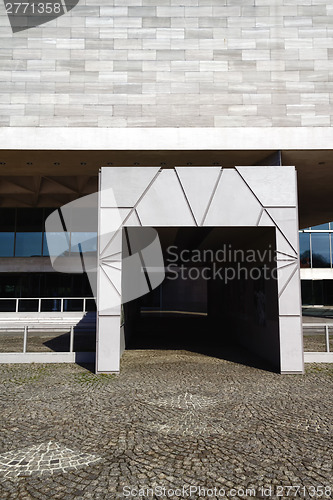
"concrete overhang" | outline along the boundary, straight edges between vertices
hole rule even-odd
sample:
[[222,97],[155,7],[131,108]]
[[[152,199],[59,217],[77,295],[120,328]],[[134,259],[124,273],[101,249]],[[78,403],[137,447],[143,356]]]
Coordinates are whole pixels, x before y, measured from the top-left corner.
[[[240,165],[259,165],[279,151],[282,165],[295,165],[298,175],[299,211],[301,228],[333,220],[333,201],[331,187],[333,180],[333,129],[328,127],[279,128],[139,128],[55,128],[12,127],[0,129],[0,192],[2,196],[1,206],[58,206],[96,189],[98,171],[101,166],[160,165],[164,168],[180,165],[221,165],[228,168]],[[47,193],[40,196],[41,183],[48,182]]]

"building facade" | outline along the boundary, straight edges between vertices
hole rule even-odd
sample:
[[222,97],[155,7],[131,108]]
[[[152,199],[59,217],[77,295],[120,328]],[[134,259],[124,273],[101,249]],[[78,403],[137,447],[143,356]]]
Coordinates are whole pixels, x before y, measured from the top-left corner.
[[[138,178],[147,166],[172,171],[177,167],[234,169],[238,167],[295,167],[297,174],[302,288],[304,304],[331,304],[332,254],[330,244],[333,207],[331,193],[332,171],[333,47],[333,7],[329,1],[273,0],[124,0],[82,0],[69,4],[49,4],[49,18],[30,10],[29,16],[14,12],[9,4],[0,9],[0,213],[1,221],[0,278],[1,308],[4,321],[11,321],[33,311],[38,318],[54,313],[72,315],[95,310],[86,274],[69,272],[57,275],[51,264],[43,223],[50,214],[69,203],[98,192],[100,168],[136,168]],[[82,232],[88,232],[93,243],[95,230],[68,231],[66,253],[73,261],[82,255]],[[282,189],[278,182],[271,189],[271,199]],[[301,371],[300,363],[294,365],[282,371]],[[300,308],[288,316],[299,318]],[[118,371],[110,367],[99,371]],[[86,252],[97,251],[97,245]]]

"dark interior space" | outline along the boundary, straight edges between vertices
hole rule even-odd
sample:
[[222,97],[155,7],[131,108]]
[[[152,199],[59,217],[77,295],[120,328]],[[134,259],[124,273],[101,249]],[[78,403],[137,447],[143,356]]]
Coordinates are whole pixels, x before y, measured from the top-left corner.
[[163,253],[166,272],[166,276],[161,285],[149,293],[124,305],[124,318],[126,349],[159,349],[188,350],[266,369],[279,370],[279,342],[278,307],[275,253],[275,228],[246,228],[242,227],[224,228],[165,228],[157,228]]

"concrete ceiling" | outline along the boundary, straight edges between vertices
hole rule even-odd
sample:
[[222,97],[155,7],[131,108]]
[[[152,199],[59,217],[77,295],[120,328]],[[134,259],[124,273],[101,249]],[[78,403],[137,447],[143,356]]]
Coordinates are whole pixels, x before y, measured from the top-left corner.
[[[199,166],[220,165],[226,168],[242,165],[257,165],[270,164],[278,158],[277,151],[269,150],[257,150],[157,151],[90,151],[21,150],[0,150],[0,206],[59,206],[81,196],[94,192],[97,188],[97,178],[100,167],[109,165],[118,166],[131,166],[135,165],[160,166],[164,168],[171,168],[178,165],[188,165]],[[333,150],[285,150],[281,152],[281,164],[295,166],[298,173],[298,184],[300,228],[315,225],[333,220],[333,198],[332,194],[333,178]]]

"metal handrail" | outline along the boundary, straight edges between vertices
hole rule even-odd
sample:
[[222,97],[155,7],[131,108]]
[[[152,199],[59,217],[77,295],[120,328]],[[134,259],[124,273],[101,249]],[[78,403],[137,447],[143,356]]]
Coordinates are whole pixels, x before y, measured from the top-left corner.
[[[8,330],[14,331],[16,330],[20,331],[23,330],[23,348],[22,352],[25,353],[27,352],[28,330],[28,325],[25,325],[21,327],[11,327],[9,328],[0,326],[0,330],[2,329],[7,331]],[[67,327],[57,327],[56,330],[59,330],[70,331],[69,352],[72,353],[74,348],[74,325],[71,325]],[[44,326],[40,328],[41,330],[51,329],[54,330],[54,326]],[[39,329],[39,328],[33,328],[31,329],[35,330]]]
[[38,310],[34,312],[41,312],[42,301],[49,300],[60,301],[60,312],[64,312],[64,301],[69,300],[83,300],[83,306],[81,312],[87,312],[86,310],[87,300],[95,300],[94,297],[38,297],[33,297],[35,298],[29,297],[7,297],[5,298],[0,298],[0,301],[11,301],[15,300],[15,312],[19,312],[19,301],[26,300],[33,300],[38,301]]

